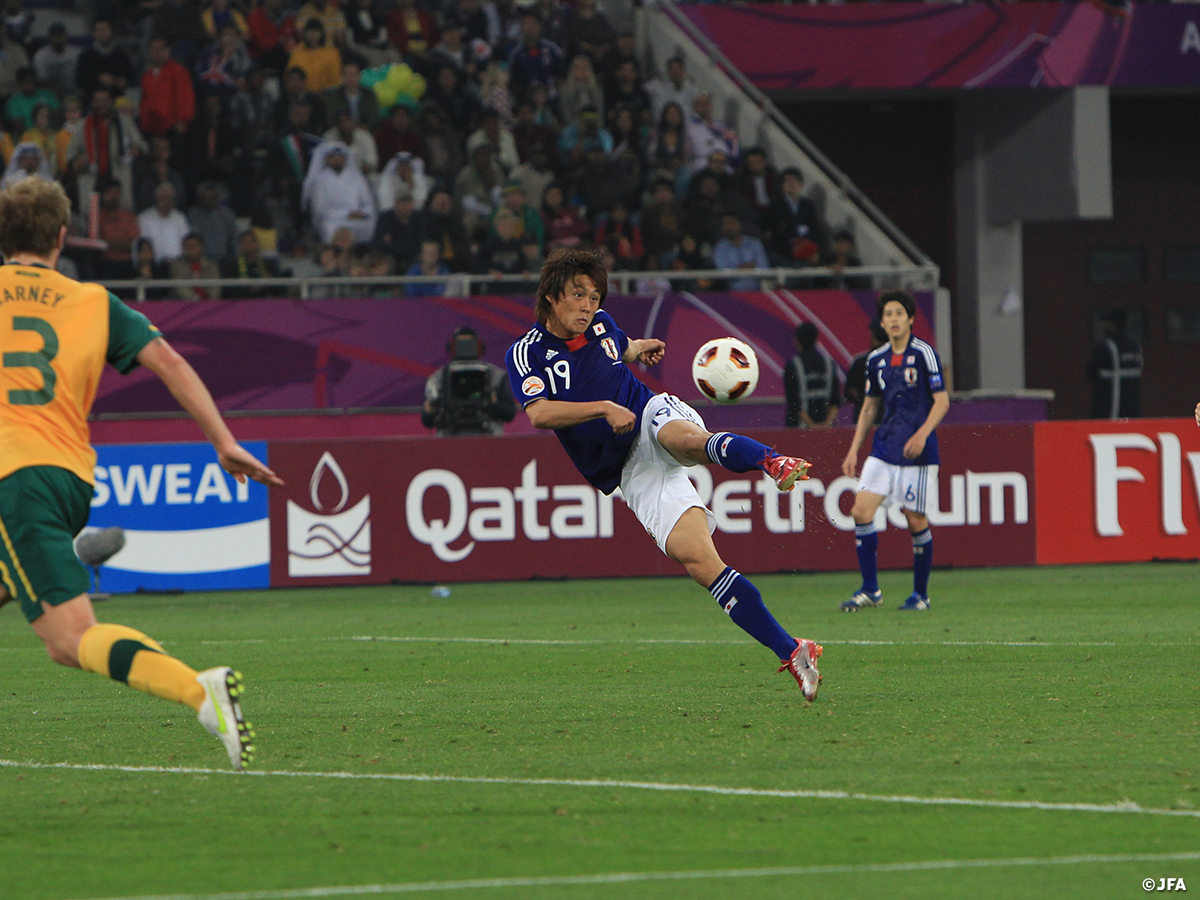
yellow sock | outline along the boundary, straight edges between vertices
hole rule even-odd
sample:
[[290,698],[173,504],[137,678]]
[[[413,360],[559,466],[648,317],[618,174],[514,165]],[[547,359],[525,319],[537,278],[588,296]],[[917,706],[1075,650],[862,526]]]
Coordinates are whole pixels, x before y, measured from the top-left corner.
[[91,626],[80,639],[78,654],[81,668],[127,684],[131,687],[154,696],[180,703],[198,710],[205,697],[204,690],[196,680],[196,671],[166,653],[159,644],[144,634],[126,626],[105,623]]

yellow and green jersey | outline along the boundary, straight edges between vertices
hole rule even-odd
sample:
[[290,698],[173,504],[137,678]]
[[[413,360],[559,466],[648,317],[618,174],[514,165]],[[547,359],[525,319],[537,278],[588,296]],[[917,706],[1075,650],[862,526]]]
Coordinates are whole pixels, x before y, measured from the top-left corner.
[[100,285],[79,283],[43,266],[8,264],[0,268],[0,479],[29,466],[56,466],[66,469],[88,483],[94,483],[95,451],[90,447],[87,420],[106,361],[123,374],[137,366],[136,356],[145,345],[161,334],[144,315],[131,309]]

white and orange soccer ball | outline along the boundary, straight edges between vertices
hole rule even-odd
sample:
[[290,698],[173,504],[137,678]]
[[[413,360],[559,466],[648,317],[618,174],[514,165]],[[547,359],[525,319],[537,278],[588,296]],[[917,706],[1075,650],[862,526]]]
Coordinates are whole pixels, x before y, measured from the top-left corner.
[[692,367],[693,379],[697,388],[703,396],[717,403],[728,404],[736,403],[749,397],[757,386],[759,375],[759,364],[755,353],[751,347],[742,341],[731,337],[723,337],[706,342],[695,355]]

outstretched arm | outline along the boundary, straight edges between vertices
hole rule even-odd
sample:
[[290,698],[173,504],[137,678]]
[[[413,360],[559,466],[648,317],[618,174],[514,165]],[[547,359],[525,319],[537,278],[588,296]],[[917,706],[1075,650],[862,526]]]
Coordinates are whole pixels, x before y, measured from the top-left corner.
[[665,354],[665,343],[657,339],[647,338],[649,339],[630,340],[627,348],[622,358],[625,363],[629,364],[635,361],[639,361],[648,366],[656,364],[662,360]]
[[630,431],[636,421],[636,416],[629,409],[607,400],[581,402],[538,399],[526,406],[525,410],[534,428],[545,429],[560,429],[596,419],[605,418],[616,434],[623,434]]
[[220,465],[240,482],[245,482],[247,476],[264,484],[280,486],[284,483],[278,476],[237,443],[220,414],[210,393],[190,364],[161,337],[156,337],[137,354],[137,361],[160,378],[180,405],[197,423],[216,451]]

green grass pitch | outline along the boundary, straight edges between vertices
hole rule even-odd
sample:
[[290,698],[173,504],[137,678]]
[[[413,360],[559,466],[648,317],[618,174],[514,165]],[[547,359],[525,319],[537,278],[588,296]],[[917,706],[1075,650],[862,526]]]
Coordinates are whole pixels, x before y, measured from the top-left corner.
[[705,592],[684,578],[458,585],[448,599],[417,586],[120,597],[97,608],[102,619],[138,626],[196,668],[230,663],[246,674],[246,710],[258,733],[257,775],[229,774],[223,752],[185,710],[93,676],[53,666],[13,606],[0,613],[0,896],[5,900],[84,900],[162,896],[233,900],[370,896],[530,898],[890,898],[1115,898],[1144,896],[1143,879],[1183,878],[1189,891],[1200,891],[1200,588],[1195,564],[936,571],[929,614],[895,612],[908,590],[907,573],[884,573],[885,607],[847,616],[836,607],[856,584],[852,575],[756,577],[770,608],[791,632],[824,643],[822,695],[809,705],[768,653],[732,625]]

